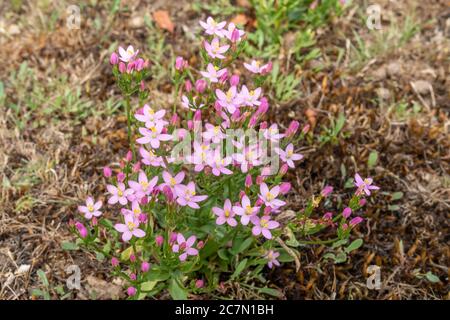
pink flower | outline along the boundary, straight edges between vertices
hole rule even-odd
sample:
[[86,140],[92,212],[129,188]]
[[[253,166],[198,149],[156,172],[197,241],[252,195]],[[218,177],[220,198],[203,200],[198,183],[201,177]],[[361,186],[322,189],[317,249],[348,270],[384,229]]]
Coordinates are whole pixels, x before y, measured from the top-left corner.
[[230,46],[228,45],[220,46],[220,42],[218,38],[214,38],[211,42],[211,43],[206,42],[208,41],[204,41],[204,46],[206,51],[211,58],[213,58],[224,59],[225,57],[223,54],[228,50]]
[[191,155],[189,159],[191,163],[195,165],[194,170],[197,172],[202,171],[207,163],[207,160],[211,152],[210,149],[210,145],[206,143],[201,144],[197,141],[194,141],[193,145],[194,151],[193,155]]
[[287,182],[282,182],[280,185],[280,193],[282,194],[286,194],[290,191],[291,187],[291,183]]
[[198,209],[200,208],[197,202],[201,202],[207,198],[207,195],[203,195],[197,196],[196,193],[195,186],[194,182],[190,181],[187,185],[177,185],[175,188],[175,193],[177,196],[177,203],[182,206],[186,206],[186,205],[194,209]]
[[138,200],[139,199],[140,199],[147,195],[151,195],[150,194],[157,183],[158,179],[158,175],[154,177],[149,181],[144,171],[140,170],[138,178],[138,182],[132,180],[128,182],[129,186],[134,190],[134,194]]
[[112,176],[112,169],[110,167],[106,166],[103,169],[103,173],[104,177],[108,178]]
[[270,191],[266,183],[261,183],[260,188],[260,193],[259,198],[264,202],[266,206],[269,206],[273,208],[277,208],[282,206],[286,204],[284,201],[277,199],[277,195],[278,196],[280,192],[280,187],[278,186],[273,187]]
[[239,100],[240,98],[242,104],[249,106],[258,106],[262,103],[257,99],[260,97],[261,93],[261,88],[258,88],[254,90],[249,91],[245,84],[243,85],[239,94]]
[[136,201],[132,201],[132,208],[131,210],[123,208],[122,207],[121,212],[124,216],[129,214],[133,215],[135,219],[139,219],[140,214],[141,216],[142,211],[139,205],[139,202],[135,200]]
[[115,224],[114,228],[119,232],[122,233],[122,241],[127,242],[134,236],[138,238],[141,238],[145,236],[145,232],[141,229],[139,229],[139,221],[132,214],[129,214],[125,215],[125,224]]
[[144,122],[146,127],[150,128],[156,125],[158,122],[163,124],[163,125],[167,124],[167,122],[163,120],[162,120],[166,112],[166,111],[162,109],[156,112],[147,104],[145,104],[143,108],[143,114],[137,113],[136,112],[135,117],[139,122]]
[[119,265],[119,261],[116,257],[112,257],[111,261],[111,265],[114,267],[118,266]]
[[271,64],[266,64],[262,66],[260,61],[252,60],[252,62],[250,64],[246,63],[244,63],[244,67],[251,72],[256,74],[267,73],[270,68],[271,70]]
[[133,194],[134,193],[133,189],[126,189],[125,183],[119,182],[117,186],[117,187],[113,185],[107,185],[107,189],[108,191],[112,196],[108,199],[108,203],[112,205],[117,203],[118,202],[122,205],[126,205],[128,201],[127,197]]
[[202,288],[204,285],[204,281],[203,279],[200,279],[196,280],[195,284],[196,288]]
[[252,224],[253,222],[254,226],[252,229],[252,234],[256,236],[258,236],[262,233],[263,236],[267,239],[271,239],[272,237],[271,230],[276,228],[279,227],[279,223],[276,221],[272,220],[271,221],[269,216],[264,216],[260,218],[258,216],[254,216],[252,219]]
[[248,224],[252,218],[254,216],[259,212],[260,208],[259,206],[252,207],[250,200],[246,194],[242,198],[241,202],[241,206],[233,206],[233,210],[237,215],[241,216],[240,222],[244,225],[248,225]]
[[237,93],[237,88],[233,85],[225,94],[221,89],[216,89],[215,93],[218,99],[219,100],[217,100],[222,107],[227,108],[228,112],[232,114],[236,111],[236,110],[240,105],[240,98],[238,98]]
[[219,126],[215,126],[209,123],[206,123],[205,126],[206,130],[203,134],[204,139],[210,141],[214,143],[220,143],[226,136],[222,131],[222,129],[220,125]]
[[208,157],[207,163],[212,169],[212,171],[213,175],[218,176],[222,173],[228,175],[233,173],[232,171],[226,168],[226,166],[230,165],[232,161],[233,160],[229,157],[222,158],[221,154],[219,149],[216,149],[212,154],[212,156]]
[[148,129],[146,128],[141,127],[139,128],[139,132],[144,136],[135,140],[140,144],[145,144],[149,143],[150,144],[152,148],[156,149],[160,147],[160,142],[163,141],[168,141],[172,139],[173,138],[170,134],[166,134],[162,133],[163,129],[163,123],[159,122],[158,122],[153,126],[149,127]]
[[86,238],[88,233],[88,232],[85,226],[80,222],[77,222],[76,221],[75,226],[77,229],[81,237],[82,238]]
[[220,70],[212,65],[214,64],[209,63],[207,67],[207,71],[201,71],[202,76],[210,80],[210,82],[215,83],[216,83],[220,80],[218,79],[223,76],[223,74],[227,72],[227,69],[220,69]]
[[264,256],[268,261],[268,266],[271,270],[273,267],[273,265],[278,266],[280,266],[280,264],[278,260],[276,259],[279,257],[280,253],[272,250],[268,250],[266,254]]
[[264,130],[263,134],[265,138],[273,142],[277,142],[278,141],[285,136],[283,135],[285,134],[280,134],[278,128],[277,124],[272,124],[268,129]]
[[81,213],[84,213],[84,217],[89,220],[94,216],[94,217],[98,217],[102,214],[101,211],[99,211],[102,206],[102,201],[98,201],[94,203],[94,201],[92,197],[88,197],[86,200],[86,206],[79,206],[78,209]]
[[143,147],[142,146],[139,150],[139,152],[142,158],[142,163],[143,163],[150,166],[157,167],[161,166],[162,161],[161,157],[155,155],[155,154],[152,150],[148,151]]
[[[238,41],[244,36],[245,32],[242,30],[237,29],[234,23],[230,22],[228,25],[227,30],[223,30],[223,34],[224,34],[226,38],[233,42],[237,42]],[[234,36],[233,34],[234,31]]]
[[134,49],[133,46],[130,45],[126,50],[120,46],[119,49],[120,60],[124,62],[130,62],[134,60],[134,59],[137,55],[139,51]]
[[172,246],[172,251],[176,253],[181,253],[179,257],[180,262],[181,261],[185,261],[186,260],[188,256],[193,256],[198,255],[198,250],[194,248],[193,247],[194,244],[196,240],[196,236],[192,235],[186,240],[182,234],[178,233],[176,237],[176,241],[177,243]]
[[289,137],[293,137],[297,131],[299,127],[299,122],[294,120],[292,120],[288,128],[285,133],[285,136],[289,138]]
[[205,29],[205,33],[209,35],[216,35],[220,37],[224,37],[224,32],[223,28],[225,27],[226,23],[226,21],[221,21],[223,22],[217,23],[212,17],[208,17],[206,21],[206,22],[201,21],[199,22],[201,26]]
[[161,247],[164,241],[164,237],[160,235],[158,235],[157,237],[156,235],[155,241],[157,246]]
[[282,150],[278,148],[275,148],[275,150],[280,156],[281,160],[288,164],[289,167],[294,168],[295,168],[294,162],[292,161],[297,161],[302,159],[304,155],[294,153],[294,147],[292,143],[287,146],[285,151]]
[[198,79],[195,83],[195,88],[198,93],[203,93],[205,90],[207,86],[207,82],[203,79]]
[[185,68],[187,67],[188,63],[183,57],[179,56],[177,58],[176,56],[175,66],[176,70],[181,71]]
[[175,187],[182,184],[180,183],[185,179],[185,175],[184,171],[181,171],[173,177],[169,172],[165,171],[162,174],[162,175],[164,182],[162,185],[163,186],[168,186],[173,193]]
[[212,209],[213,213],[217,216],[216,223],[218,225],[222,225],[226,222],[229,226],[233,227],[237,226],[237,222],[235,218],[234,219],[235,214],[232,209],[232,205],[230,200],[226,198],[225,203],[223,209],[222,208],[214,207]]
[[358,188],[356,192],[357,195],[361,195],[363,192],[367,195],[370,196],[371,193],[370,190],[378,190],[379,188],[378,186],[372,185],[373,179],[369,177],[363,180],[360,175],[357,172],[355,175],[355,186]]
[[[248,171],[251,166],[257,166],[261,164],[261,162],[259,158],[261,154],[260,150],[257,145],[250,145],[252,146],[245,147],[242,151],[241,153],[237,153],[233,155],[233,159],[239,164],[242,172],[245,173]],[[238,142],[237,146],[239,147],[240,145]]]

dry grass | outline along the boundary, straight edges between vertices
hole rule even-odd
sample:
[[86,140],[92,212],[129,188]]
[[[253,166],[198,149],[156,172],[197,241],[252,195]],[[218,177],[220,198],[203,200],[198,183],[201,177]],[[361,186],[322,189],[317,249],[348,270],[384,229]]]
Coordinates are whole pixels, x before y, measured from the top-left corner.
[[[319,260],[324,247],[309,247],[302,251],[300,271],[289,265],[271,272],[269,276],[288,299],[346,299],[359,298],[382,299],[448,299],[450,191],[450,148],[449,129],[450,93],[449,63],[448,16],[444,1],[434,1],[415,8],[417,21],[422,28],[402,46],[370,56],[356,68],[352,62],[359,57],[353,30],[358,30],[361,39],[376,46],[376,39],[362,27],[356,10],[352,10],[331,28],[323,29],[318,43],[325,55],[317,62],[325,67],[319,72],[312,72],[313,62],[298,71],[303,77],[300,89],[302,97],[273,111],[270,117],[285,124],[291,119],[316,122],[316,134],[342,111],[345,115],[347,139],[340,138],[337,144],[313,144],[306,149],[307,161],[290,177],[296,189],[291,195],[290,209],[298,211],[313,192],[317,192],[325,182],[335,185],[337,190],[342,190],[349,175],[356,170],[371,175],[383,189],[367,208],[367,223],[358,230],[366,243],[343,265],[335,265]],[[53,298],[61,297],[54,289],[66,281],[65,267],[74,263],[82,266],[83,288],[89,275],[107,279],[108,265],[83,252],[62,251],[61,242],[71,239],[66,223],[75,213],[76,204],[90,192],[103,197],[101,167],[119,160],[126,140],[123,119],[115,113],[117,96],[106,59],[111,47],[121,43],[139,43],[141,48],[155,58],[153,81],[148,84],[160,105],[172,103],[165,69],[171,61],[171,51],[182,52],[197,26],[198,14],[184,1],[165,3],[159,1],[140,10],[133,1],[123,1],[121,9],[115,13],[110,2],[100,2],[95,6],[88,6],[81,30],[75,31],[66,29],[62,15],[53,22],[48,17],[65,11],[65,3],[45,5],[46,1],[24,1],[20,10],[7,3],[1,4],[0,37],[0,60],[9,62],[0,64],[1,81],[5,86],[5,98],[0,97],[0,171],[0,299],[30,299],[30,289],[42,286],[35,272],[39,269],[45,271],[51,286],[50,293]],[[175,35],[169,35],[146,23],[141,13],[161,8],[168,9],[176,26]],[[381,265],[383,286],[381,291],[367,289],[365,269],[370,264]],[[390,16],[404,22],[410,4],[385,3]],[[252,290],[237,286],[224,289],[222,294],[240,298],[254,298]],[[367,169],[368,154],[376,149],[380,158],[373,169]],[[438,276],[442,282],[435,284],[416,275],[430,272]],[[70,296],[81,299],[91,297],[87,289]],[[424,88],[413,85],[418,80],[426,81],[431,87]],[[404,192],[402,199],[392,201],[392,192]],[[17,274],[20,265],[30,265],[29,272]],[[344,48],[344,59],[337,62],[339,48]],[[27,62],[21,79],[17,74],[23,62]],[[337,202],[344,192],[334,197]],[[80,95],[68,95],[78,90]]]

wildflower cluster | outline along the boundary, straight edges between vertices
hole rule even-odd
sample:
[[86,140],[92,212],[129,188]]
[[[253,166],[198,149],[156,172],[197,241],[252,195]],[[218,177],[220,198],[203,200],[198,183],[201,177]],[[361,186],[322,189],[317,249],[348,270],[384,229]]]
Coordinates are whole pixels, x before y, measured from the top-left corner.
[[[256,279],[265,265],[271,268],[283,262],[297,259],[298,251],[284,238],[287,234],[299,239],[312,235],[326,228],[336,228],[338,239],[348,237],[352,228],[363,220],[360,216],[349,217],[363,206],[364,194],[368,196],[375,189],[370,178],[364,180],[357,174],[355,178],[357,190],[347,206],[339,216],[327,212],[322,218],[312,219],[311,215],[320,202],[331,193],[332,187],[326,187],[319,197],[312,199],[306,209],[282,223],[283,208],[288,205],[284,198],[291,191],[291,184],[282,180],[289,168],[295,168],[303,156],[295,147],[308,131],[307,125],[299,132],[300,122],[294,121],[282,132],[276,123],[269,124],[264,119],[270,104],[263,92],[263,83],[271,68],[271,62],[249,61],[242,63],[237,59],[245,44],[246,34],[232,23],[217,22],[212,17],[200,22],[205,37],[202,42],[203,65],[198,72],[182,57],[176,58],[174,79],[177,101],[170,116],[166,110],[146,100],[147,93],[143,84],[147,71],[148,62],[138,57],[139,51],[130,46],[112,54],[111,61],[116,79],[126,101],[130,149],[115,174],[111,168],[105,167],[108,213],[102,214],[102,202],[87,197],[86,206],[79,206],[80,218],[73,222],[73,230],[80,237],[78,242],[110,259],[115,275],[126,279],[128,295],[138,299],[168,289],[173,298],[186,297],[189,291],[200,292],[213,291],[226,276],[232,274],[231,280],[241,277]],[[130,100],[137,94],[139,98],[138,105],[132,109]],[[247,71],[246,81],[238,74],[239,70]]]

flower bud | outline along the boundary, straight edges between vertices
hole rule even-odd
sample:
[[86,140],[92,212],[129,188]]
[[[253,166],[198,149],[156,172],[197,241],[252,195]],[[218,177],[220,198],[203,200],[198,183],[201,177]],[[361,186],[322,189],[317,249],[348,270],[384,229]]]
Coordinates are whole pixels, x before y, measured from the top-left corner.
[[115,65],[117,64],[119,60],[118,56],[116,52],[113,52],[110,57],[110,63],[111,65]]
[[322,189],[321,194],[323,197],[327,197],[328,196],[332,193],[333,189],[333,187],[328,185],[326,186]]
[[330,212],[328,212],[324,214],[323,219],[326,220],[331,220],[332,218],[332,213]]
[[195,286],[197,288],[202,288],[204,285],[204,281],[202,279],[198,279],[197,281],[196,279]]
[[186,61],[182,58],[184,57],[178,56],[175,61],[175,66],[176,70],[181,71],[187,66],[187,61]]
[[126,161],[128,162],[132,160],[133,156],[133,155],[131,150],[129,150],[126,155],[125,158]]
[[360,217],[356,217],[354,218],[349,222],[350,226],[355,226],[362,222],[363,220],[364,219]]
[[197,246],[198,249],[202,249],[204,246],[204,241],[200,241],[202,240],[198,241]]
[[135,174],[136,173],[140,171],[141,167],[141,163],[142,162],[138,161],[133,165],[132,170]]
[[86,238],[88,233],[88,232],[84,225],[80,222],[76,222],[75,225],[75,226],[77,229],[81,237],[82,238]]
[[263,122],[261,122],[260,127],[260,129],[267,129],[268,125],[269,124],[265,121]]
[[287,164],[285,163],[280,167],[279,174],[279,175],[283,176],[287,173],[288,169],[289,169]]
[[119,265],[119,261],[116,257],[112,257],[111,260],[111,264],[114,268],[115,267]]
[[262,68],[261,69],[260,73],[262,74],[260,75],[265,75],[271,72],[273,67],[273,63],[271,61],[266,64],[268,65],[266,65]]
[[201,121],[202,117],[201,119],[201,110],[196,110],[194,114],[194,118],[193,116],[194,121]]
[[269,103],[268,103],[267,99],[268,98],[262,97],[260,101],[260,104],[257,110],[257,114],[258,114],[262,115],[266,113],[269,107]]
[[365,201],[367,200],[363,198],[359,200],[359,204],[361,207],[365,205],[367,201]]
[[159,235],[155,238],[156,245],[160,247],[163,244],[164,240],[163,236]]
[[167,202],[171,202],[170,203],[174,201],[174,196],[172,191],[170,187],[166,185],[166,186],[163,187],[163,194],[165,195]]
[[232,33],[230,39],[232,43],[236,43],[240,38],[240,33],[238,29],[236,28],[235,28]]
[[170,125],[175,126],[177,125],[179,120],[179,116],[175,113],[175,115],[174,113],[170,120]]
[[141,58],[137,59],[134,63],[134,66],[136,70],[137,72],[138,70],[138,72],[142,70],[144,65],[144,60]]
[[186,80],[185,83],[185,88],[186,92],[190,92],[192,89],[192,84],[190,80]]
[[252,185],[252,176],[249,174],[248,174],[245,179],[245,186],[246,188],[250,188]]
[[170,234],[170,236],[169,243],[171,244],[175,243],[175,242],[177,238],[177,233],[173,232]]
[[264,209],[264,215],[268,215],[272,212],[272,208],[270,206],[266,206]]
[[117,174],[117,179],[119,182],[123,182],[126,176],[125,175],[122,171]]
[[136,256],[133,254],[131,254],[129,258],[129,259],[131,262],[135,262],[136,260]]
[[195,82],[195,89],[198,93],[202,93],[206,90],[207,84],[207,83],[204,79],[200,79]]
[[129,296],[134,296],[136,293],[136,288],[132,287],[129,287],[127,290],[128,297]]
[[139,213],[138,219],[140,223],[146,223],[148,218],[147,219],[147,215],[145,213],[141,213],[140,215]]
[[149,201],[148,196],[146,195],[142,197],[139,202],[140,202],[141,205],[146,205]]
[[194,124],[192,120],[188,120],[187,123],[188,130],[193,130],[194,126]]
[[287,130],[286,131],[285,135],[289,138],[294,136],[297,131],[299,127],[299,122],[294,120],[292,120]]
[[124,62],[120,62],[119,65],[119,72],[121,73],[125,73],[127,68]]
[[145,89],[145,82],[142,80],[140,83],[140,91],[144,91]]
[[261,206],[264,202],[262,199],[258,198],[255,203],[256,206]]
[[351,208],[347,207],[343,210],[342,214],[345,219],[346,219],[350,216],[352,212]]
[[280,192],[285,195],[286,194],[290,191],[291,187],[291,184],[288,182],[283,182],[282,184],[281,182],[280,188]]
[[303,127],[302,132],[303,134],[307,134],[308,133],[310,129],[310,126],[311,125],[307,124]]
[[141,263],[141,271],[145,273],[145,272],[149,271],[150,267],[150,263],[145,261]]
[[231,118],[234,121],[238,121],[238,120],[240,116],[240,114],[241,114],[239,109],[236,109],[232,115]]
[[237,86],[239,83],[240,79],[239,75],[233,75],[232,77],[231,75],[229,82],[231,86]]
[[112,169],[110,167],[106,166],[103,169],[103,173],[104,177],[108,178],[112,176]]
[[130,275],[130,279],[134,281],[138,278],[137,277],[135,273],[131,273]]
[[96,217],[94,217],[96,216],[92,217],[91,221],[91,225],[94,227],[98,225],[98,221]]

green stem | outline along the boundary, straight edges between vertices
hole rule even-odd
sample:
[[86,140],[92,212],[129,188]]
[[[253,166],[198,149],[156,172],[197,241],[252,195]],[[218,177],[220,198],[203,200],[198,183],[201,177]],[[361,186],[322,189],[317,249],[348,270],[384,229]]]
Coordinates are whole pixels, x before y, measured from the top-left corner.
[[133,154],[133,159],[137,158],[136,157],[135,152],[134,143],[132,143],[132,131],[131,120],[132,122],[131,114],[131,110],[130,95],[126,95],[125,101],[127,120],[127,128],[128,142]]

